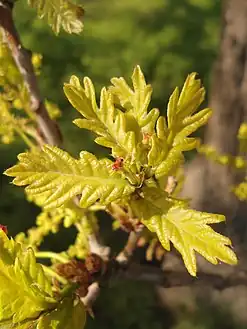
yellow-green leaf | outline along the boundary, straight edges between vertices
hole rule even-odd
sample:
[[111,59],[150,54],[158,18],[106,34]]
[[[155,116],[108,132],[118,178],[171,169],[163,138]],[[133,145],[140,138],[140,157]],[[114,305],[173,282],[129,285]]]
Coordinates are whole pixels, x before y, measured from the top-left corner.
[[170,127],[173,126],[174,122],[174,120],[176,124],[176,119],[177,109],[179,97],[179,90],[177,86],[174,91],[170,97],[168,104],[167,111],[168,126]]
[[205,96],[205,90],[201,85],[201,81],[198,79],[196,79],[196,73],[192,73],[190,74],[189,74],[184,84],[179,98],[177,116],[178,114],[177,120],[181,120],[188,116],[192,115],[196,111],[203,101]]
[[97,202],[104,205],[123,197],[130,195],[135,190],[122,175],[121,173],[112,170],[112,161],[104,159],[99,161],[94,155],[87,152],[81,152],[79,161],[75,159],[66,152],[56,147],[45,145],[41,153],[23,153],[18,156],[20,163],[6,170],[5,174],[14,178],[13,183],[19,186],[29,185],[25,188],[30,196],[42,196],[44,201],[43,206],[46,208],[52,208],[61,206],[76,196],[80,196],[80,206],[85,209]]
[[78,299],[65,298],[61,302],[56,309],[40,317],[38,321],[37,329],[83,329],[85,325],[86,319],[86,315],[85,308],[82,302]]
[[113,156],[118,157],[130,158],[132,161],[138,158],[138,143],[141,139],[141,132],[134,116],[121,111],[114,106],[113,96],[106,88],[102,88],[100,100],[100,107],[97,106],[95,91],[92,83],[89,78],[84,78],[84,86],[82,87],[77,77],[73,76],[68,84],[64,84],[64,91],[71,104],[81,113],[84,118],[82,120],[81,118],[74,120],[74,123],[81,128],[84,128],[92,131],[100,136],[100,138],[96,138],[96,143],[106,147],[111,147]]
[[237,264],[237,258],[231,248],[231,241],[226,237],[214,231],[208,224],[218,223],[225,220],[224,215],[219,215],[201,212],[185,208],[182,203],[181,205],[171,199],[170,200],[164,195],[154,197],[151,193],[147,191],[143,199],[136,200],[132,201],[132,206],[136,215],[147,227],[150,231],[156,233],[161,243],[166,250],[170,250],[170,241],[181,254],[187,269],[192,276],[195,276],[197,271],[196,262],[195,251],[199,253],[210,262],[216,265],[219,260],[232,265]]
[[28,4],[32,7],[36,9],[38,15],[40,19],[45,17],[48,23],[52,28],[56,35],[60,32],[61,26],[67,33],[77,33],[77,34],[81,32],[83,28],[83,24],[81,20],[83,15],[84,11],[81,6],[75,4],[68,0],[28,0]]
[[148,109],[151,100],[152,90],[152,86],[146,83],[144,75],[139,65],[137,65],[134,70],[132,75],[132,79],[133,89],[129,87],[125,80],[122,77],[110,79],[113,85],[109,89],[110,91],[124,108],[135,117],[139,125],[143,130],[145,132],[153,132],[155,124],[159,115],[159,109],[153,109],[149,112]]
[[35,257],[32,249],[23,250],[19,244],[12,240],[9,240],[3,231],[0,231],[0,323],[2,322],[11,321],[12,324],[16,324],[27,319],[34,319],[42,312],[55,308],[57,302],[53,295],[50,282],[44,273],[41,265],[36,263]]

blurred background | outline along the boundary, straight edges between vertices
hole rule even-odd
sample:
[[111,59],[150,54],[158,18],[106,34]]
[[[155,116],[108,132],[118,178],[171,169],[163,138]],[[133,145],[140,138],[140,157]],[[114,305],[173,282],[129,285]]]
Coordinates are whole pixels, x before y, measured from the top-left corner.
[[[83,149],[93,152],[102,157],[105,151],[93,142],[93,136],[75,127],[71,122],[77,115],[65,98],[62,87],[72,74],[82,77],[89,76],[93,81],[99,93],[100,88],[109,84],[111,77],[116,76],[130,77],[135,64],[139,64],[144,72],[148,82],[152,84],[154,90],[152,104],[165,113],[168,97],[176,86],[181,86],[188,73],[197,72],[208,92],[205,104],[214,107],[214,116],[205,130],[200,132],[201,137],[216,148],[218,152],[236,155],[237,151],[236,136],[240,123],[246,120],[247,76],[247,0],[232,0],[226,1],[212,0],[85,0],[81,2],[85,10],[84,31],[80,36],[73,36],[62,33],[56,38],[44,21],[36,19],[35,13],[26,6],[25,1],[18,1],[15,10],[15,21],[25,47],[43,55],[43,68],[39,78],[42,94],[61,107],[63,115],[59,121],[64,137],[66,149],[75,156]],[[243,284],[214,289],[207,280],[204,286],[189,285],[165,288],[158,285],[128,280],[119,282],[113,282],[103,290],[94,307],[95,319],[89,319],[87,328],[146,329],[240,329],[247,328],[247,293]],[[240,203],[230,191],[229,186],[240,179],[238,175],[195,154],[188,154],[187,174],[183,194],[192,198],[192,206],[201,210],[223,213],[228,217],[229,226],[219,228],[227,231],[240,249],[241,261],[245,259],[245,247],[247,239],[245,225],[245,204]],[[34,224],[39,209],[26,201],[22,190],[10,184],[8,177],[0,176],[0,223],[8,226],[9,232],[13,236],[20,231],[24,231]],[[116,253],[124,243],[126,236],[122,232],[111,233],[111,220],[101,213],[100,221],[106,243],[110,243]],[[25,146],[20,142],[10,145],[0,145],[0,166],[1,172],[15,163],[17,154],[24,150]],[[49,235],[41,248],[62,251],[73,239],[73,230],[62,229],[58,235]],[[170,258],[165,265],[172,270],[177,266],[177,259]],[[144,263],[144,251],[138,250],[136,257]],[[159,266],[154,261],[153,266]]]

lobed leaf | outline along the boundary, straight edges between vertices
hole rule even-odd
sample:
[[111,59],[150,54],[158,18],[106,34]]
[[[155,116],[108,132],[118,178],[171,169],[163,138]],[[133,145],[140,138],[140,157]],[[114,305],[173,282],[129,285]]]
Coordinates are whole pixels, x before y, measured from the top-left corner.
[[113,96],[106,88],[102,88],[100,100],[100,107],[98,108],[95,95],[95,91],[92,83],[89,78],[84,78],[84,87],[82,87],[77,77],[72,76],[69,83],[64,85],[64,91],[71,104],[81,113],[84,118],[75,120],[74,123],[81,128],[84,128],[92,131],[101,137],[95,138],[95,142],[103,146],[112,148],[112,153],[114,157],[129,157],[132,161],[140,156],[140,151],[138,145],[142,137],[137,121],[133,115],[125,113],[114,107]]
[[[167,120],[163,117],[159,117],[156,123],[156,134],[157,138],[152,138],[152,154],[157,154],[155,163],[149,161],[149,164],[154,167],[155,176],[157,179],[175,172],[182,163],[184,158],[183,152],[199,148],[200,140],[196,138],[188,137],[203,125],[206,124],[212,113],[211,109],[204,109],[195,114],[194,113],[202,102],[203,101],[205,92],[203,87],[201,87],[201,82],[195,78],[196,74],[192,73],[187,78],[180,94],[178,88],[175,89],[169,100],[167,110]],[[150,149],[148,157],[150,157],[151,150]],[[163,144],[163,153],[161,148]]]
[[181,129],[177,134],[174,139],[173,145],[177,145],[183,143],[186,139],[186,137],[190,135],[197,130],[203,125],[207,123],[212,114],[212,110],[210,109],[205,109],[190,117],[187,117],[183,122],[184,128]]
[[135,118],[138,123],[138,125],[142,128],[144,132],[153,132],[155,124],[158,118],[159,114],[159,109],[153,109],[148,112],[148,108],[151,100],[152,90],[151,85],[147,85],[143,74],[141,70],[140,66],[136,66],[133,73],[132,78],[133,89],[129,87],[125,80],[121,77],[122,78],[112,78],[111,81],[113,85],[109,89],[110,91],[124,108],[128,110]]
[[155,196],[152,190],[147,188],[142,199],[132,201],[132,207],[135,214],[147,227],[150,231],[156,233],[162,245],[166,250],[170,250],[170,241],[181,254],[187,269],[192,276],[195,276],[197,271],[196,262],[195,251],[199,253],[210,262],[216,265],[219,260],[229,264],[237,264],[237,259],[231,248],[231,241],[226,237],[215,232],[208,224],[218,223],[225,220],[224,215],[219,215],[195,211],[187,208],[185,203],[177,201],[173,199],[168,199],[164,193],[157,191]]
[[42,152],[38,153],[23,153],[18,156],[20,163],[5,171],[5,174],[16,178],[12,181],[15,185],[22,186],[29,185],[25,188],[29,195],[35,196],[41,196],[45,199],[43,204],[44,208],[52,208],[61,206],[78,195],[80,198],[80,206],[85,209],[97,202],[104,205],[123,197],[130,195],[135,190],[120,173],[112,170],[112,162],[109,160],[99,160],[93,155],[87,152],[81,152],[79,160],[74,159],[66,152],[56,147],[45,145]]
[[189,74],[184,84],[179,98],[178,105],[177,113],[178,117],[177,120],[185,118],[191,115],[195,112],[196,112],[198,108],[202,103],[205,97],[205,90],[201,85],[201,81],[198,79],[196,79],[196,73],[192,73],[190,74]]

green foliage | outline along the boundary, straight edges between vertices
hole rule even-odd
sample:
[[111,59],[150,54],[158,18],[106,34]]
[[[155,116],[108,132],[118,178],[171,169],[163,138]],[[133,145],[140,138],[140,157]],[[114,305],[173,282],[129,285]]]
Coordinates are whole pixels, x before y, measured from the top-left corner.
[[142,132],[152,133],[154,129],[155,123],[159,115],[159,109],[153,109],[148,112],[148,109],[151,101],[152,89],[151,85],[147,85],[143,73],[138,65],[134,70],[132,77],[133,90],[131,89],[123,78],[115,78],[111,79],[113,86],[109,88],[111,93],[115,96],[116,102],[120,104],[123,108],[127,109],[129,114],[134,117],[138,124],[141,128]]
[[30,328],[48,329],[69,328],[73,325],[73,328],[83,328],[86,319],[84,306],[78,299],[73,297],[71,293],[66,293],[67,297],[63,297],[63,294],[54,294],[50,280],[45,275],[42,265],[36,262],[35,256],[32,248],[25,249],[18,243],[13,240],[8,238],[4,232],[0,230],[0,324],[7,328],[25,329]]
[[29,185],[25,188],[28,194],[38,199],[40,204],[45,208],[53,208],[64,206],[75,197],[79,196],[79,204],[81,208],[99,207],[103,206],[105,210],[110,211],[112,203],[132,209],[133,216],[143,223],[151,232],[155,233],[165,249],[170,250],[170,241],[181,254],[187,268],[191,275],[196,275],[196,268],[195,251],[199,252],[209,261],[216,265],[218,259],[230,264],[235,264],[237,260],[235,255],[229,247],[231,243],[229,239],[216,233],[208,224],[217,223],[225,220],[224,216],[202,213],[189,209],[188,201],[171,197],[166,190],[166,186],[169,176],[177,172],[183,161],[183,152],[196,148],[198,144],[198,139],[188,136],[206,123],[211,114],[211,109],[205,109],[195,114],[204,98],[205,91],[195,73],[188,75],[180,94],[177,87],[171,96],[168,105],[167,118],[159,116],[159,110],[149,110],[152,89],[146,82],[140,68],[136,67],[132,76],[133,89],[129,87],[123,78],[112,78],[113,86],[102,89],[99,108],[97,104],[93,85],[89,78],[85,78],[83,88],[77,77],[72,77],[69,84],[65,84],[64,90],[72,105],[79,111],[83,118],[75,121],[78,126],[91,130],[101,137],[96,137],[96,142],[111,149],[115,162],[105,159],[99,160],[93,155],[87,152],[80,152],[80,159],[76,160],[63,151],[56,147],[44,146],[41,152],[26,152],[18,156],[19,163],[6,171],[5,174],[14,177],[13,183],[20,186]]
[[40,317],[38,324],[37,329],[61,329],[80,328],[84,328],[86,320],[85,311],[84,307],[82,303],[79,299],[74,300],[70,298],[64,298],[59,304],[57,308],[46,314]]
[[41,266],[42,265],[36,263],[34,254],[32,249],[23,250],[20,245],[12,240],[9,240],[2,230],[0,233],[0,287],[1,294],[0,301],[0,323],[5,322],[10,322],[16,325],[25,320],[30,321],[38,317],[40,313],[56,307],[57,302],[53,295],[50,282],[45,275]]
[[28,4],[32,7],[36,9],[38,15],[40,19],[45,17],[48,23],[52,28],[56,35],[60,32],[61,26],[67,33],[77,33],[77,34],[81,32],[83,28],[83,24],[81,20],[83,15],[84,11],[81,6],[74,4],[70,1],[66,0],[28,0]]
[[97,201],[102,205],[106,205],[133,192],[133,188],[122,177],[121,173],[114,172],[111,168],[111,161],[103,160],[97,160],[95,156],[87,152],[81,152],[79,160],[75,160],[67,153],[56,147],[45,145],[42,153],[23,153],[18,156],[20,163],[4,172],[11,177],[16,176],[14,183],[20,186],[29,185],[26,189],[29,194],[35,196],[44,197],[46,201],[42,204],[46,208],[51,208],[58,207],[75,197],[80,194],[80,207],[86,208],[92,205]]
[[[36,148],[36,144],[41,144],[42,142],[39,134],[36,129],[36,115],[32,112],[30,104],[30,97],[21,75],[20,74],[9,50],[6,44],[1,39],[0,48],[0,105],[1,109],[0,114],[0,136],[2,144],[9,144],[15,141],[17,136],[21,138],[29,148],[34,149]],[[59,117],[61,113],[58,107],[53,103],[47,100],[44,100],[51,118],[55,119]],[[38,75],[41,67],[42,56],[33,52],[32,57],[32,62],[36,74]]]
[[[145,70],[146,76],[154,88],[153,100],[157,106],[161,107],[175,84],[181,84],[184,76],[193,70],[198,71],[206,85],[212,61],[217,48],[219,6],[220,0],[205,0],[174,0],[143,2],[142,0],[110,1],[104,0],[98,1],[84,0],[83,5],[87,14],[87,23],[82,38],[77,38],[63,34],[60,39],[54,39],[50,30],[42,21],[33,19],[34,11],[25,8],[25,2],[17,1],[15,7],[15,20],[25,47],[44,54],[45,61],[40,79],[42,94],[47,95],[61,105],[67,117],[70,115],[59,87],[71,72],[78,74],[79,70],[83,70],[84,74],[92,77],[97,92],[101,84],[106,84],[109,78],[116,75],[128,75],[130,68],[136,63],[140,63]],[[102,307],[103,313],[97,308],[97,317],[88,327],[110,327],[125,328],[132,327],[141,328],[169,326],[165,316],[165,324],[160,323],[164,320],[164,309],[161,310],[160,319],[157,318],[156,296],[152,296],[146,285],[141,286],[141,289],[136,289],[136,281],[131,287],[123,283],[123,287],[116,291],[108,290],[109,299],[99,298],[96,308]],[[82,224],[74,244],[70,246],[68,252],[70,256],[84,258],[88,250],[87,235],[92,228],[88,223],[88,214],[84,217],[80,210],[75,217],[71,204],[42,211],[37,220],[37,226],[29,231],[27,238],[19,239],[27,244],[39,246],[46,234],[60,232],[57,239],[60,250],[75,232],[68,230],[61,231],[62,226],[78,225],[78,217],[82,216]],[[18,189],[14,189],[7,182],[7,178],[3,178],[4,199],[1,203],[2,218],[6,218],[12,233],[19,229],[25,230],[37,213],[25,212],[29,208],[33,210],[33,205],[25,204],[18,194]],[[22,98],[16,94],[7,105],[13,117],[3,126],[4,120],[0,118],[0,134],[4,143],[11,143],[17,135],[22,136],[13,126],[17,127],[20,132],[27,134],[30,130],[30,121],[20,120],[19,116],[23,108]],[[99,148],[93,149],[92,141],[88,135],[71,130],[68,124],[69,120],[63,121],[62,127],[65,138],[65,146],[74,154],[79,148],[88,149],[92,152],[99,152]],[[14,144],[11,149],[1,145],[1,161],[3,170],[14,163],[11,155],[19,151]],[[12,72],[5,57],[2,61],[4,69],[8,67],[9,76],[15,85],[22,86],[22,81],[16,69]],[[150,152],[149,165],[152,167],[159,163],[160,152]],[[51,117],[59,117],[58,112],[46,102]],[[52,245],[43,245],[42,248],[57,248],[54,236],[51,236]],[[149,136],[145,134],[143,144],[150,148]],[[167,178],[163,176],[158,183],[164,188]],[[30,328],[30,321],[26,324],[18,325],[18,328]],[[159,140],[160,148],[152,148],[163,152],[163,142]],[[33,57],[34,63],[40,62],[39,55]],[[153,145],[157,145],[157,137],[152,135]],[[48,328],[58,325],[61,319],[50,326],[46,323]],[[211,314],[203,320],[215,318],[215,314]],[[1,66],[0,80],[7,76],[5,71],[2,76]],[[156,240],[155,233],[147,233]],[[62,323],[61,327],[68,327],[68,323]],[[13,212],[13,203],[18,212]],[[10,225],[12,216],[14,225]],[[133,305],[130,313],[129,304]],[[33,327],[38,324],[33,320]],[[121,106],[117,105],[119,109],[124,110]],[[1,102],[1,112],[4,107]],[[64,302],[65,307],[71,308]],[[32,140],[33,136],[27,135]],[[199,326],[199,320],[195,325]],[[113,96],[115,102],[117,97]],[[95,214],[90,212],[90,216]],[[139,303],[140,298],[143,302]]]
[[136,215],[147,226],[150,231],[156,233],[162,245],[166,250],[170,251],[170,240],[174,246],[181,254],[187,268],[191,275],[196,276],[196,263],[195,250],[214,265],[218,263],[217,259],[229,264],[236,264],[237,260],[233,251],[227,246],[232,244],[229,239],[215,232],[208,224],[218,223],[225,220],[224,216],[205,213],[189,209],[172,200],[168,199],[161,193],[150,198],[151,192],[147,192],[142,200],[133,201],[132,206]]
[[81,86],[78,78],[72,77],[69,84],[65,84],[64,90],[66,95],[72,104],[86,119],[79,119],[75,120],[75,124],[82,128],[92,130],[100,136],[94,141],[103,146],[112,148],[112,153],[114,157],[127,157],[128,153],[132,157],[131,152],[134,158],[137,151],[137,146],[136,144],[139,136],[137,136],[136,131],[132,131],[135,125],[138,127],[132,116],[128,117],[121,111],[115,108],[114,106],[112,94],[104,88],[102,90],[100,108],[97,107],[95,96],[95,92],[91,81],[87,78],[84,79],[84,90]]
[[[31,129],[28,122],[27,118],[22,118],[16,115],[13,109],[17,109],[18,111],[24,107],[30,114],[29,103],[29,99],[20,74],[15,64],[10,52],[5,44],[1,40],[0,49],[0,104],[1,108],[0,117],[0,135],[2,143],[8,144],[14,141],[16,135],[21,135],[21,137],[29,141],[28,135],[23,132],[25,126],[28,133]],[[1,34],[0,37],[2,39]]]

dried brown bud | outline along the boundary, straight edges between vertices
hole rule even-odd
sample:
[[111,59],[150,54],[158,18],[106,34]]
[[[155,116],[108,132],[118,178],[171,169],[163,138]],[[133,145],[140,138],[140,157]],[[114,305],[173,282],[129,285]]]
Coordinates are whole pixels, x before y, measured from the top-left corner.
[[89,273],[92,274],[98,273],[102,271],[103,265],[103,261],[101,257],[99,255],[95,254],[92,253],[87,256],[85,260],[85,266]]
[[88,291],[88,286],[86,285],[82,285],[76,290],[76,294],[80,297],[85,297],[87,295]]
[[56,265],[56,269],[57,273],[69,280],[68,281],[81,283],[82,282],[89,283],[91,280],[91,276],[85,265],[85,264],[80,261],[74,260],[71,261],[67,263],[63,263]]

